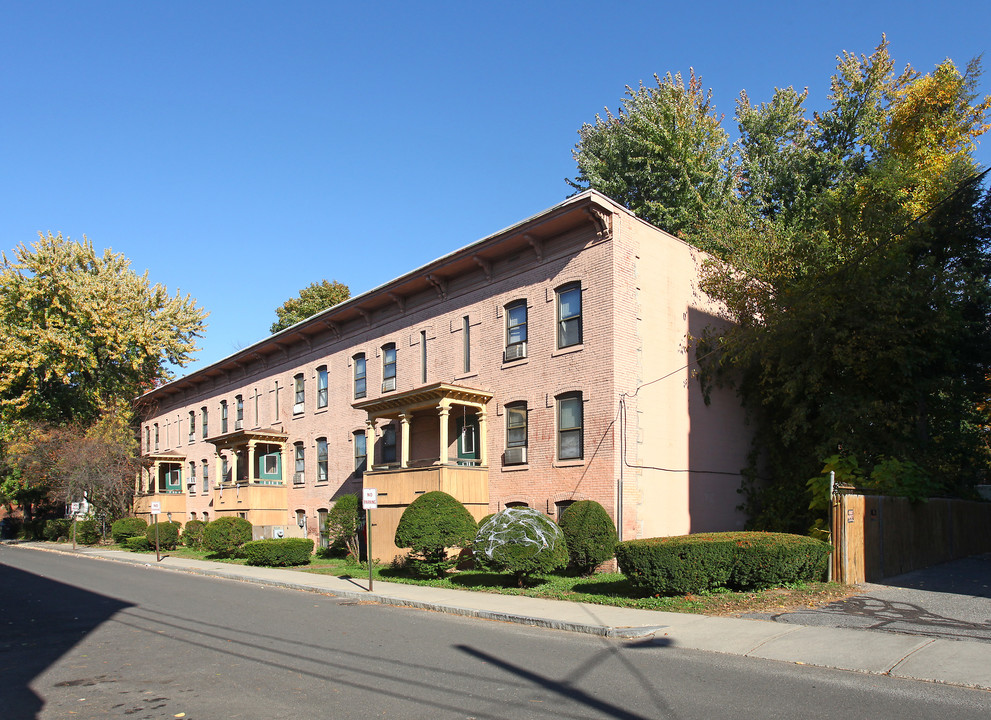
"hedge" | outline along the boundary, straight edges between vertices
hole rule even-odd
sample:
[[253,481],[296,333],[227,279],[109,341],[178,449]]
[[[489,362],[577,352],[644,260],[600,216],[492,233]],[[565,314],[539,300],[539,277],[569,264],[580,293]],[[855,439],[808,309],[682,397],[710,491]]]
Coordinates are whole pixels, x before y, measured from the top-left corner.
[[477,529],[475,521],[467,509],[454,497],[441,491],[432,491],[419,496],[404,510],[397,527],[394,538],[397,547],[412,549],[406,566],[416,574],[431,577],[442,577],[448,569],[456,563],[456,558],[447,558],[447,547],[466,547],[470,545]]
[[204,549],[223,557],[232,557],[240,547],[252,539],[252,527],[249,521],[240,517],[224,516],[208,523],[204,529],[202,545]]
[[[86,520],[76,520],[76,542],[80,544],[89,545],[97,544],[102,539],[102,534],[99,526],[96,520]],[[70,522],[69,534],[71,538],[72,531]]]
[[616,544],[616,555],[620,569],[635,588],[649,594],[688,594],[723,588],[742,590],[764,588],[794,582],[812,581],[822,577],[831,547],[827,544],[809,537],[778,533],[746,532],[705,533],[683,536],[626,541]]
[[144,535],[127,538],[124,542],[125,547],[130,551],[147,551],[153,548],[153,544],[149,543],[147,539]]
[[179,539],[179,534],[181,527],[181,523],[174,521],[168,521],[150,524],[146,529],[145,537],[153,548],[156,542],[156,526],[157,528],[157,541],[160,549],[173,550],[177,547]]
[[190,547],[201,547],[206,523],[200,520],[189,520],[184,527],[182,535],[182,541],[185,546]]
[[128,538],[141,536],[144,537],[148,524],[144,518],[130,517],[126,518],[122,518],[114,522],[111,527],[111,536],[114,542],[118,544],[124,544]]
[[310,562],[314,546],[313,539],[292,538],[252,540],[244,544],[240,550],[240,556],[247,558],[247,565],[275,567],[306,565]]
[[590,500],[581,500],[573,503],[566,508],[560,517],[560,526],[565,536],[571,565],[586,575],[591,575],[597,566],[614,557],[614,548],[617,541],[617,533],[614,523],[600,503]]
[[57,541],[61,538],[66,538],[71,540],[72,528],[72,520],[68,518],[59,518],[57,519],[51,519],[44,521],[43,536],[45,540],[53,541]]
[[565,566],[568,560],[568,553],[564,534],[554,521],[539,511],[526,507],[507,508],[492,516],[479,527],[472,546],[476,562],[480,567],[500,569],[513,573],[519,586],[523,587],[525,580],[534,575],[549,572]]

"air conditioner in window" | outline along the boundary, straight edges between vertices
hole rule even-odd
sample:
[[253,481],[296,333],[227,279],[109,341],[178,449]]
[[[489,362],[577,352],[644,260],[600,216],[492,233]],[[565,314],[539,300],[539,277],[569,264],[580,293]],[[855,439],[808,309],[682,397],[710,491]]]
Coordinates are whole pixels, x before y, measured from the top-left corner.
[[505,349],[504,360],[507,361],[524,358],[527,356],[526,351],[526,342],[510,345]]
[[195,486],[196,484],[196,478],[192,478],[187,480],[187,486]]
[[395,390],[396,386],[396,380],[393,376],[392,378],[387,378],[383,380],[382,387],[383,392]]
[[300,472],[295,472],[293,475],[293,484],[304,484],[304,473]]
[[525,447],[514,447],[506,448],[505,453],[505,464],[522,464],[527,462],[527,454],[526,452],[527,448]]

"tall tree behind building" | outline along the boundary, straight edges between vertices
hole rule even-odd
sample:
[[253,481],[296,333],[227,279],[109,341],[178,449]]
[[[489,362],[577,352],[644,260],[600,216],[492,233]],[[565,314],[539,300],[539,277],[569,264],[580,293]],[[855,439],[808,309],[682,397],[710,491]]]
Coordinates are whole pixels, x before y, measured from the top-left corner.
[[304,320],[313,315],[349,299],[350,293],[349,287],[335,280],[329,282],[325,279],[318,283],[314,282],[301,290],[298,297],[291,297],[276,309],[278,319],[271,327],[271,332],[276,333]]

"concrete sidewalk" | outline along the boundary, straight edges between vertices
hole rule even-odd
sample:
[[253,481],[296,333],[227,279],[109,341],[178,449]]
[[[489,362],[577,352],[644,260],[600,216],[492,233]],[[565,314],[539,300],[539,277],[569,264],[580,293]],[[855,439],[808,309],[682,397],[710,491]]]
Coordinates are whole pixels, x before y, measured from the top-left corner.
[[944,639],[866,630],[802,625],[633,609],[374,581],[373,592],[367,592],[368,577],[350,579],[287,570],[167,557],[158,562],[147,554],[83,547],[75,551],[65,545],[28,541],[19,547],[71,553],[163,570],[177,571],[319,593],[391,605],[428,609],[453,614],[614,637],[673,647],[723,653],[978,688],[991,691],[991,643]]

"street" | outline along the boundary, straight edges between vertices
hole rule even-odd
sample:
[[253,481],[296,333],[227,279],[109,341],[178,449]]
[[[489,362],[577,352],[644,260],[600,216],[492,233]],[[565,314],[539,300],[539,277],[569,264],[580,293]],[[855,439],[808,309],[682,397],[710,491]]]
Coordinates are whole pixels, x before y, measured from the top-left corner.
[[5,630],[0,638],[0,707],[4,720],[83,718],[182,718],[193,720],[287,716],[301,718],[622,718],[780,718],[809,717],[986,718],[991,710],[991,694],[977,690],[667,647],[657,641],[624,641],[459,617],[166,571],[151,567],[140,567],[3,545],[0,549],[0,606]]

